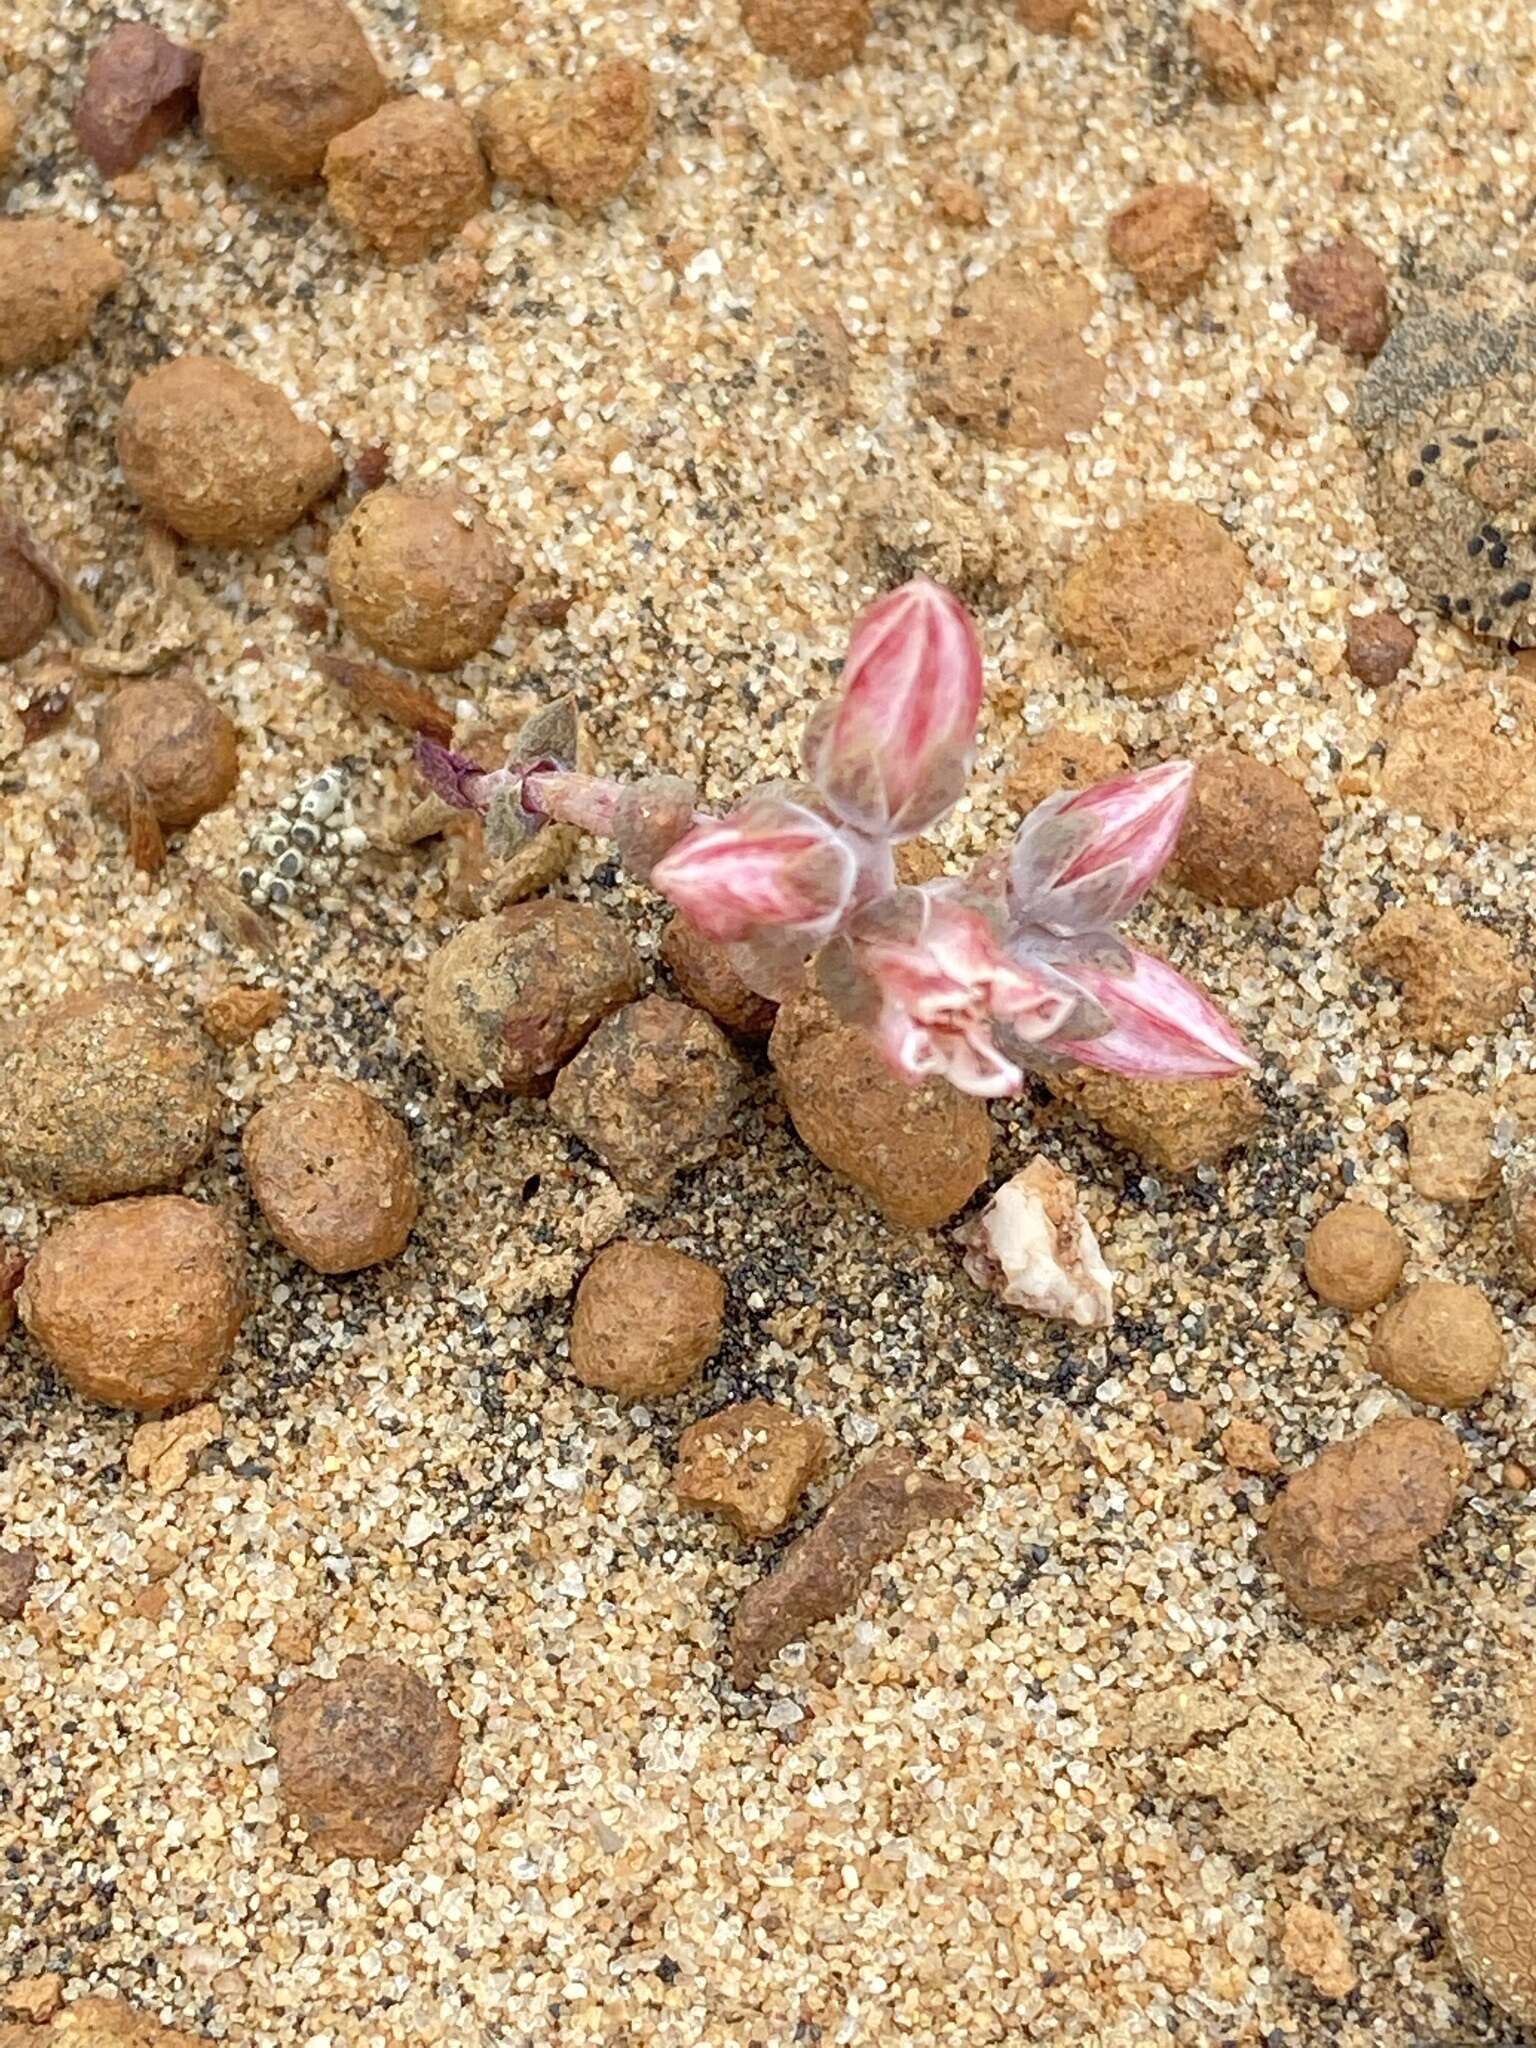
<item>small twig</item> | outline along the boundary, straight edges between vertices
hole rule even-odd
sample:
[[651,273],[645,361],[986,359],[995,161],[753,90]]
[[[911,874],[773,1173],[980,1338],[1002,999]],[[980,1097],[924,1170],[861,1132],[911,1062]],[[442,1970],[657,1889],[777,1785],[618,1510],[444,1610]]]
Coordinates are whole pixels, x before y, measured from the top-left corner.
[[358,662],[344,657],[326,654],[318,657],[317,665],[323,675],[346,691],[361,707],[375,712],[410,731],[421,734],[446,747],[452,742],[453,716],[431,693],[404,677],[376,665]]

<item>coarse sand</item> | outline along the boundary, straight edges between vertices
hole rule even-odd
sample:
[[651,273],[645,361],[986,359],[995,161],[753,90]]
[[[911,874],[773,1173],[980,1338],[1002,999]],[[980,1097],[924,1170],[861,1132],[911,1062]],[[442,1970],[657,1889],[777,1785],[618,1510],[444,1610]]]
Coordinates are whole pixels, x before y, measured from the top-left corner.
[[[811,84],[751,50],[735,8],[518,1],[499,34],[443,41],[406,4],[357,7],[392,82],[473,102],[524,71],[579,76],[601,55],[643,59],[657,82],[657,141],[620,202],[580,222],[503,190],[483,221],[467,311],[457,261],[394,271],[356,253],[317,188],[274,196],[227,177],[190,130],[112,187],[78,155],[68,119],[107,0],[11,0],[0,50],[23,132],[4,210],[100,225],[129,272],[72,357],[0,390],[0,492],[87,582],[121,650],[174,643],[242,732],[239,790],[141,878],[86,793],[97,701],[59,633],[5,673],[0,719],[0,1019],[109,972],[145,976],[189,1005],[242,979],[281,987],[285,1011],[227,1059],[224,1139],[186,1192],[231,1203],[250,1235],[255,1307],[216,1394],[224,1434],[168,1495],[127,1474],[133,1418],[82,1404],[17,1334],[0,1363],[0,1543],[39,1555],[23,1618],[0,1625],[0,1979],[50,1970],[241,2048],[787,2047],[792,2044],[1466,2043],[1507,2038],[1442,1936],[1439,1860],[1472,1767],[1523,1703],[1536,1603],[1529,1497],[1506,1474],[1533,1451],[1529,1307],[1491,1213],[1436,1207],[1408,1187],[1403,1119],[1422,1078],[1487,1091],[1532,1058],[1520,1025],[1447,1056],[1405,1044],[1389,987],[1359,972],[1352,946],[1384,906],[1422,889],[1531,946],[1532,847],[1433,833],[1375,795],[1383,711],[1342,665],[1349,611],[1403,601],[1371,522],[1348,406],[1361,370],[1286,307],[1284,268],[1301,247],[1352,230],[1389,263],[1448,223],[1491,234],[1530,205],[1536,18],[1517,0],[1350,0],[1263,104],[1224,105],[1204,91],[1172,0],[1099,0],[1091,34],[1031,34],[999,0],[883,0],[861,63]],[[497,646],[436,687],[487,719],[574,689],[605,768],[697,773],[709,803],[789,768],[857,610],[882,580],[846,504],[869,479],[939,485],[1029,555],[1020,586],[981,614],[990,689],[978,776],[942,837],[957,864],[1009,826],[1008,772],[1027,737],[1064,721],[1116,740],[1137,762],[1232,739],[1303,780],[1329,833],[1319,886],[1264,912],[1216,911],[1167,886],[1139,925],[1212,988],[1262,1051],[1266,1131],[1227,1165],[1166,1186],[1037,1092],[997,1109],[994,1185],[1039,1150],[1076,1173],[1119,1286],[1108,1337],[1029,1322],[971,1287],[950,1234],[893,1234],[799,1147],[760,1057],[731,1142],[657,1209],[626,1196],[539,1103],[458,1096],[420,1050],[424,961],[454,925],[443,841],[398,848],[410,743],[319,676],[324,549],[345,495],[264,551],[145,551],[111,438],[130,378],[180,349],[217,353],[277,383],[353,464],[383,443],[396,481],[454,480],[510,533],[525,578]],[[1398,1402],[1368,1371],[1363,1333],[1314,1300],[1298,1269],[1306,1228],[1349,1185],[1389,1206],[1413,1248],[1408,1274],[1478,1282],[1512,1342],[1510,1371],[1452,1425],[1469,1458],[1470,1490],[1428,1570],[1382,1620],[1343,1631],[1302,1630],[1258,1555],[1272,1481],[1228,1468],[1217,1440],[1234,1418],[1264,1421],[1287,1468]],[[846,1613],[738,1694],[721,1666],[729,1615],[765,1557],[674,1501],[670,1471],[686,1424],[755,1395],[823,1417],[838,1443],[799,1523],[873,1443],[904,1446],[978,1498],[969,1519],[920,1533]],[[1130,1734],[1135,1703],[1176,1682],[1217,1703],[1246,1686],[1263,1648],[1301,1639],[1344,1684],[1428,1699],[1445,1766],[1389,1821],[1354,1816],[1265,1861],[1222,1851],[1213,1803],[1183,1794]],[[396,1864],[325,1863],[281,1813],[267,1729],[277,1693],[360,1652],[420,1669],[461,1721],[461,1779]],[[334,1068],[404,1117],[418,1150],[424,1209],[403,1257],[343,1280],[300,1267],[261,1228],[239,1168],[239,1128],[275,1084]],[[922,408],[919,371],[964,278],[1006,258],[1073,263],[1101,301],[1086,338],[1108,369],[1103,419],[1063,450],[994,449]],[[1175,499],[1217,515],[1252,562],[1237,625],[1187,684],[1153,702],[1119,696],[1054,638],[1048,600],[1101,530]],[[596,1249],[623,1234],[660,1237],[725,1272],[726,1340],[696,1387],[650,1412],[577,1384],[565,1364],[570,1293]],[[275,805],[339,762],[358,831],[262,960],[218,935],[196,880],[233,880]],[[1104,222],[1149,177],[1204,179],[1236,218],[1241,245],[1170,315],[1107,263]],[[1359,1988],[1332,2005],[1281,1954],[1286,1915],[1301,1902],[1336,1915]],[[659,905],[586,841],[559,888],[621,917],[655,969]],[[1424,620],[1418,681],[1503,662]],[[65,676],[79,693],[71,720],[23,750],[19,708]],[[0,1187],[0,1234],[30,1251],[50,1217]],[[169,34],[205,40],[215,7],[156,0]],[[569,621],[542,627],[520,605],[564,595]]]

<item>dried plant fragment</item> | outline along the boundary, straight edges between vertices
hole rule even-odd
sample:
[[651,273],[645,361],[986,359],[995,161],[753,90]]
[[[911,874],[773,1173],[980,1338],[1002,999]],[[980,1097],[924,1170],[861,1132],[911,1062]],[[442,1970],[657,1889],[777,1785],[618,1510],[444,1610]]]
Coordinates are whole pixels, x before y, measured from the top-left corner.
[[132,169],[159,143],[188,123],[196,112],[197,85],[203,59],[196,51],[176,44],[147,22],[118,22],[92,54],[74,117],[75,137],[85,153],[105,176],[115,177]]
[[317,665],[327,678],[341,687],[358,705],[446,747],[452,742],[453,715],[428,691],[406,678],[374,664],[362,663],[339,656],[321,656]]
[[977,1284],[998,1295],[1005,1304],[1085,1328],[1107,1327],[1112,1318],[1113,1275],[1104,1261],[1090,1223],[1080,1207],[1079,1192],[1071,1176],[1040,1156],[999,1189],[978,1220],[960,1235],[966,1247],[965,1270]]

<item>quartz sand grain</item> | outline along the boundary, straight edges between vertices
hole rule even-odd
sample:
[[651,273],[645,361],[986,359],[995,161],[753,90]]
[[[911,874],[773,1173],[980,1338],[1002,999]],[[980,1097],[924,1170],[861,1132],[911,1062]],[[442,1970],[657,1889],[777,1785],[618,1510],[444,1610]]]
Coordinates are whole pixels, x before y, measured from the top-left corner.
[[[1511,1368],[1455,1430],[1469,1474],[1454,1521],[1388,1615],[1317,1641],[1341,1680],[1426,1694],[1449,1755],[1476,1763],[1529,1671],[1530,1502],[1495,1476],[1532,1453],[1527,1313],[1491,1203],[1470,1222],[1407,1188],[1404,1108],[1430,1085],[1490,1093],[1532,1059],[1526,1011],[1442,1052],[1406,1035],[1392,984],[1361,973],[1353,943],[1394,903],[1427,893],[1530,954],[1531,844],[1466,838],[1388,808],[1375,791],[1384,713],[1344,665],[1349,619],[1407,603],[1378,541],[1348,410],[1361,369],[1288,307],[1283,272],[1297,250],[1355,233],[1387,263],[1450,221],[1476,234],[1530,197],[1532,20],[1505,0],[1338,6],[1262,104],[1208,94],[1173,6],[1126,0],[1058,38],[983,0],[884,0],[856,66],[810,82],[750,46],[733,7],[576,9],[528,0],[512,32],[438,41],[407,10],[357,9],[392,88],[476,103],[514,77],[578,78],[613,57],[648,66],[658,121],[643,176],[584,222],[507,192],[432,264],[405,272],[357,254],[316,185],[285,194],[228,174],[188,130],[112,186],[72,148],[68,126],[105,0],[18,0],[5,91],[21,121],[6,210],[107,236],[127,273],[72,356],[0,391],[0,494],[85,581],[121,654],[176,639],[246,741],[234,794],[144,878],[88,803],[90,723],[74,718],[22,751],[19,715],[68,648],[51,630],[0,691],[0,1015],[127,973],[191,1006],[270,971],[286,1008],[221,1056],[223,1137],[183,1191],[242,1218],[255,1305],[217,1390],[223,1429],[171,1497],[123,1477],[133,1418],[90,1409],[46,1378],[20,1331],[0,1353],[0,1544],[38,1558],[25,1609],[5,1623],[2,1972],[133,1999],[182,2031],[252,2048],[778,2043],[1386,2042],[1484,2038],[1490,2021],[1438,1932],[1437,1867],[1461,1791],[1450,1768],[1387,1824],[1353,1819],[1293,1849],[1288,1874],[1220,1848],[1211,1812],[1127,1739],[1135,1701],[1175,1682],[1228,1698],[1292,1621],[1257,1549],[1274,1481],[1231,1469],[1218,1446],[1231,1420],[1261,1414],[1286,1472],[1391,1408],[1350,1330],[1304,1288],[1298,1261],[1309,1223],[1349,1191],[1393,1213],[1423,1271],[1483,1286],[1511,1342]],[[114,472],[113,421],[130,380],[179,350],[207,351],[274,384],[347,466],[384,445],[393,482],[466,490],[516,542],[530,597],[572,600],[563,624],[521,608],[444,689],[470,722],[500,725],[569,688],[605,767],[697,774],[712,805],[751,779],[786,773],[874,572],[844,508],[870,480],[935,486],[995,531],[1028,532],[1028,575],[987,596],[989,691],[978,777],[942,837],[952,864],[974,857],[1014,814],[1006,783],[1027,744],[1054,727],[1093,732],[1137,762],[1235,744],[1305,787],[1329,835],[1315,889],[1253,913],[1160,891],[1139,922],[1146,941],[1202,975],[1260,1049],[1264,1121],[1248,1146],[1176,1186],[1037,1093],[995,1111],[994,1179],[1042,1150],[1090,1192],[1116,1250],[1118,1321],[1107,1335],[1030,1327],[971,1288],[946,1237],[891,1231],[800,1147],[757,1052],[730,1142],[644,1212],[538,1103],[459,1095],[422,1055],[424,966],[454,926],[448,842],[399,846],[409,740],[325,682],[326,554],[351,486],[262,549],[183,550],[170,585]],[[729,1616],[767,1560],[672,1495],[677,1438],[692,1420],[755,1397],[825,1420],[837,1444],[790,1537],[878,1445],[972,1490],[966,1518],[924,1530],[744,1697],[722,1675]],[[388,1870],[324,1860],[284,1818],[268,1734],[274,1697],[360,1653],[409,1665],[458,1720],[458,1784]],[[325,1069],[401,1109],[427,1200],[399,1259],[345,1280],[300,1271],[257,1229],[238,1178],[238,1128],[271,1089]],[[1250,564],[1232,630],[1184,684],[1156,700],[1114,694],[1052,631],[1061,581],[1110,531],[1175,500],[1219,520]],[[1016,260],[1071,270],[1096,301],[1082,343],[1104,370],[1103,410],[1086,434],[1042,450],[983,441],[926,408],[921,375],[964,286]],[[655,1235],[724,1273],[731,1307],[720,1352],[663,1412],[580,1386],[563,1355],[572,1288],[605,1242]],[[1241,237],[1179,311],[1160,312],[1107,257],[1106,222],[1144,183],[1194,179],[1218,193]],[[334,766],[345,802],[265,963],[222,897],[274,806]],[[1283,1963],[1284,1913],[1298,1895],[1347,1915],[1357,1992],[1330,2010]],[[585,843],[558,888],[618,919],[655,973],[660,909]],[[1469,666],[1452,629],[1420,617],[1413,682],[1435,688]],[[4,1186],[0,1238],[30,1251],[57,1213]],[[213,0],[168,0],[155,19],[178,43],[208,41]],[[929,202],[936,178],[972,185],[985,218],[957,230]],[[1155,1426],[1168,1401],[1199,1401],[1210,1429],[1198,1445]]]

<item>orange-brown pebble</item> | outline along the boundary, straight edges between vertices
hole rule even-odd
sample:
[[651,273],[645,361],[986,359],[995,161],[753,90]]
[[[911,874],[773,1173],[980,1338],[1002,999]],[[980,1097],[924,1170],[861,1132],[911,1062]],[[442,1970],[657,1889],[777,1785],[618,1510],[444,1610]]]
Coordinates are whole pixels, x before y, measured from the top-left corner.
[[934,345],[921,385],[925,404],[937,416],[1006,447],[1027,450],[1061,445],[1069,434],[1093,427],[1103,409],[1106,369],[1083,342],[1082,333],[1099,306],[1095,294],[1081,276],[1006,262],[965,286]]
[[205,1156],[218,1129],[221,1109],[211,1045],[195,1025],[183,1020],[153,989],[111,980],[34,1009],[0,1044],[0,1178],[44,1198],[81,1203],[173,1185]]
[[760,1541],[776,1533],[788,1523],[805,1489],[823,1468],[830,1448],[830,1435],[824,1424],[759,1398],[732,1406],[691,1425],[680,1439],[673,1484],[681,1507],[723,1515],[747,1541]]
[[341,463],[322,429],[299,418],[280,390],[226,361],[186,354],[137,377],[127,392],[117,426],[118,453],[129,488],[149,511],[187,539],[206,545],[259,545],[290,529],[311,505],[341,481]]
[[1067,35],[1086,17],[1088,0],[1015,0],[1015,8],[1018,18],[1025,27],[1037,32]]
[[1225,1462],[1235,1470],[1261,1476],[1272,1476],[1281,1470],[1269,1426],[1256,1418],[1238,1417],[1228,1423],[1220,1438],[1220,1446]]
[[235,984],[210,994],[202,1004],[202,1021],[208,1035],[220,1048],[231,1049],[246,1044],[283,1012],[287,1001],[282,990]]
[[770,1039],[770,1056],[797,1134],[824,1166],[863,1189],[888,1221],[900,1228],[931,1229],[957,1214],[988,1176],[993,1126],[983,1104],[938,1078],[914,1088],[892,1075],[865,1033],[841,1021],[818,994],[806,991],[782,1006]]
[[1500,1165],[1494,1150],[1494,1113],[1490,1101],[1464,1090],[1446,1087],[1417,1098],[1408,1116],[1409,1179],[1415,1191],[1427,1200],[1464,1204],[1481,1200],[1495,1192],[1500,1182]]
[[282,1799],[323,1856],[392,1860],[402,1853],[431,1810],[448,1797],[457,1780],[461,1749],[460,1727],[449,1709],[417,1672],[389,1657],[353,1656],[343,1660],[334,1678],[305,1677],[281,1697],[272,1714],[271,1735]]
[[1501,932],[1466,918],[1453,907],[1427,901],[1400,904],[1389,910],[1357,943],[1360,962],[1399,983],[1405,1035],[1443,1050],[1455,1050],[1476,1036],[1498,1030],[1518,1006],[1527,976],[1510,940]]
[[1007,784],[1008,797],[1023,814],[1059,791],[1086,788],[1124,773],[1130,764],[1128,755],[1116,741],[1096,733],[1057,726],[1025,744],[1016,756]]
[[1346,630],[1345,661],[1350,673],[1367,688],[1380,689],[1388,687],[1412,659],[1417,643],[1417,631],[1393,612],[1375,610],[1366,614],[1350,617]]
[[54,584],[41,566],[25,525],[17,518],[0,507],[0,661],[12,661],[30,652],[53,622],[57,611],[57,592]]
[[1237,247],[1238,237],[1231,213],[1202,183],[1171,182],[1147,186],[1111,217],[1108,230],[1109,253],[1115,262],[1131,272],[1146,297],[1165,310],[1181,302],[1204,281],[1222,254]]
[[743,1038],[764,1039],[772,1029],[778,1006],[750,989],[733,966],[728,947],[706,937],[686,919],[675,915],[668,923],[659,952],[685,1000],[708,1014],[725,1029]]
[[121,284],[127,272],[116,254],[92,231],[75,223],[32,218],[0,220],[0,373],[50,365],[66,356],[86,337],[101,301]]
[[1056,602],[1057,623],[1068,642],[1085,653],[1116,687],[1135,699],[1162,696],[1179,685],[1233,626],[1250,571],[1247,557],[1216,519],[1196,506],[1181,502],[1160,506],[1104,537],[1069,575]]
[[719,1346],[723,1327],[725,1284],[717,1269],[663,1244],[623,1240],[604,1249],[590,1265],[577,1290],[570,1331],[571,1370],[582,1383],[636,1401],[668,1397],[686,1387]]
[[1358,1979],[1343,1926],[1330,1910],[1299,1901],[1287,1909],[1280,1948],[1288,1966],[1309,1981],[1323,1997],[1334,2000],[1344,1999],[1355,1989]]
[[861,52],[873,19],[872,0],[821,0],[809,8],[800,0],[742,0],[741,17],[745,33],[759,53],[782,60],[797,77],[820,78],[854,61]]
[[1186,1082],[1142,1081],[1082,1068],[1050,1072],[1045,1079],[1051,1093],[1139,1157],[1155,1172],[1176,1177],[1218,1162],[1255,1135],[1265,1120],[1262,1104],[1247,1076]]
[[499,632],[519,573],[504,539],[470,495],[453,487],[422,490],[385,485],[364,495],[331,542],[327,564],[330,593],[347,627],[373,648],[402,666],[436,672],[454,668],[491,645]]
[[199,95],[202,125],[215,154],[236,173],[280,184],[303,182],[318,177],[330,141],[372,114],[385,100],[387,85],[356,18],[340,0],[238,0],[205,52]]
[[1503,1374],[1507,1353],[1500,1322],[1484,1295],[1474,1286],[1434,1280],[1417,1281],[1385,1309],[1373,1333],[1369,1358],[1372,1370],[1415,1400],[1440,1408],[1460,1409],[1478,1401]]
[[929,198],[937,217],[950,226],[977,227],[985,224],[987,217],[985,201],[979,189],[968,180],[952,175],[943,175],[934,179],[929,188]]
[[403,1123],[364,1089],[338,1076],[329,1075],[285,1085],[268,1098],[247,1125],[242,1140],[245,1169],[256,1201],[275,1236],[292,1253],[321,1274],[354,1272],[394,1257],[404,1248],[419,1210],[419,1190],[411,1141]]
[[118,1200],[76,1212],[49,1230],[29,1263],[17,1300],[24,1325],[68,1383],[86,1397],[151,1415],[204,1396],[229,1360],[245,1313],[244,1250],[239,1233],[224,1211],[179,1196],[165,1195]]
[[1200,758],[1191,789],[1189,805],[1173,863],[1173,878],[1206,902],[1251,910],[1281,901],[1314,880],[1322,857],[1325,832],[1308,792],[1282,770],[1234,749],[1219,749]]
[[[114,1996],[86,1995],[61,2004],[57,1988],[47,1995],[42,2008],[26,2014],[25,2023],[15,2027],[0,2026],[0,2048],[211,2048],[206,2036],[163,2026],[142,2008]],[[37,1978],[36,1984],[59,1986],[59,1978]],[[19,1987],[11,1986],[7,1996],[13,1996]]]
[[654,99],[649,73],[643,65],[623,58],[602,62],[588,78],[575,83],[523,80],[501,88],[485,103],[480,116],[481,137],[494,174],[531,196],[548,200],[572,216],[582,217],[602,208],[620,195],[645,157],[654,128]]
[[1263,1546],[1294,1610],[1308,1621],[1337,1624],[1374,1616],[1390,1606],[1416,1573],[1422,1552],[1449,1524],[1465,1472],[1465,1458],[1454,1436],[1441,1424],[1418,1417],[1385,1417],[1346,1442],[1330,1445],[1291,1478],[1272,1508]]
[[1386,273],[1380,257],[1356,236],[1348,235],[1293,259],[1286,269],[1287,292],[1292,310],[1315,325],[1320,338],[1358,356],[1372,356],[1382,348],[1392,327]]
[[1485,1764],[1456,1821],[1444,1861],[1445,1918],[1458,1958],[1475,1984],[1522,2032],[1536,2028],[1536,1731],[1528,1719],[1502,1742]]
[[1233,17],[1200,7],[1190,17],[1189,31],[1192,51],[1212,91],[1223,100],[1233,103],[1260,100],[1273,90],[1278,78],[1278,64],[1271,49],[1260,47]]
[[1399,1231],[1382,1212],[1363,1200],[1347,1200],[1329,1211],[1314,1225],[1305,1244],[1304,1267],[1307,1280],[1320,1300],[1356,1315],[1377,1306],[1397,1288],[1406,1262],[1407,1246]]
[[112,781],[125,776],[138,785],[160,825],[168,829],[184,829],[224,803],[235,787],[238,774],[238,740],[233,722],[189,676],[125,682],[108,702],[99,727],[100,772]]
[[378,251],[389,262],[409,265],[449,240],[490,203],[490,179],[472,125],[462,109],[454,102],[410,96],[392,100],[329,144],[322,169],[331,206],[359,242]]

